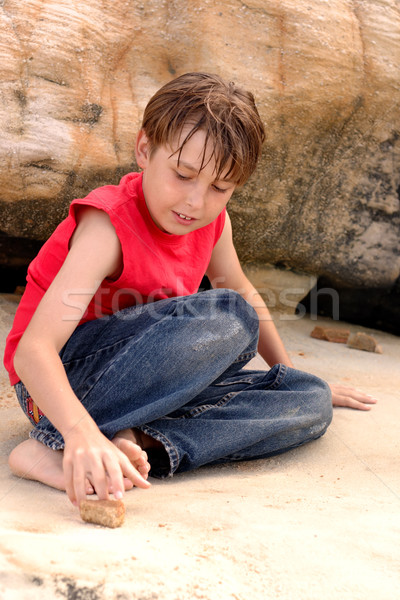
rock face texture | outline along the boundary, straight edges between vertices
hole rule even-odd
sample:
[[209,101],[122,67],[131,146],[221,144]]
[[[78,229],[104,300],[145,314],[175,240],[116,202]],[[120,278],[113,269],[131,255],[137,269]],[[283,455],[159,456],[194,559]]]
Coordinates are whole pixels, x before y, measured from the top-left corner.
[[276,264],[314,275],[322,275],[341,285],[392,288],[400,273],[399,231],[400,227],[400,6],[398,0],[250,0],[244,3],[239,0],[149,0],[145,1],[63,0],[0,0],[0,230],[7,236],[45,240],[66,212],[69,201],[104,183],[115,183],[124,173],[135,168],[133,157],[134,140],[144,106],[151,94],[170,78],[191,70],[213,71],[254,91],[267,131],[265,150],[258,169],[250,182],[235,194],[230,207],[239,254],[245,262]]

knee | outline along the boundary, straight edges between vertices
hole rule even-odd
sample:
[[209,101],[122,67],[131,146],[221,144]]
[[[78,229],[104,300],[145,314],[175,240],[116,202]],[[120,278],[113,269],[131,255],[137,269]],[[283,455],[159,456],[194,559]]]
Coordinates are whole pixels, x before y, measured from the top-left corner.
[[239,293],[229,289],[220,288],[198,293],[192,296],[173,299],[172,306],[174,316],[191,320],[191,326],[196,325],[213,336],[213,341],[222,345],[220,349],[237,349],[239,353],[248,347],[257,347],[259,324],[257,313],[250,304],[245,301]]
[[254,308],[236,291],[227,288],[213,289],[210,296],[217,304],[220,317],[228,322],[239,322],[243,330],[245,330],[251,337],[258,336],[259,324],[258,316]]
[[259,330],[259,321],[257,313],[254,309],[239,293],[229,289],[222,289],[217,290],[220,301],[220,325],[230,343],[235,345],[242,352],[246,349],[250,351],[256,350],[258,342]]

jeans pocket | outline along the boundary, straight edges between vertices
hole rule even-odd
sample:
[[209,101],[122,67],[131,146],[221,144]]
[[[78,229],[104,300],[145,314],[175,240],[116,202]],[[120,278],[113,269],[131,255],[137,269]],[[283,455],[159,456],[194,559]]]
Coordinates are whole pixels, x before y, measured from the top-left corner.
[[23,411],[34,427],[45,416],[30,396],[24,384],[20,381],[14,386],[18,401]]
[[270,369],[266,371],[246,369],[242,369],[235,375],[214,383],[213,386],[218,387],[224,387],[240,385],[259,385],[263,389],[275,389],[281,385],[287,372],[287,368],[284,364],[277,363]]

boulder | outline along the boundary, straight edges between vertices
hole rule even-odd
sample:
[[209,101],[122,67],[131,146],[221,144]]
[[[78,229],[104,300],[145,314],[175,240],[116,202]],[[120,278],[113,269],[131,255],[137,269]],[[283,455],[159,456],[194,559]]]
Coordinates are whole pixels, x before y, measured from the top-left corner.
[[206,70],[218,73],[254,91],[267,132],[266,146],[256,173],[244,188],[236,192],[230,207],[238,252],[244,262],[270,264],[297,272],[326,277],[340,285],[390,288],[399,277],[400,181],[400,6],[396,0],[329,0],[250,0],[245,4],[236,0],[195,0],[191,2],[160,0],[137,1],[68,0],[0,1],[0,230],[5,237],[45,240],[66,213],[70,199],[84,195],[95,186],[117,182],[121,175],[135,168],[133,153],[135,136],[147,98],[169,79],[189,70]]
[[266,303],[270,310],[274,312],[279,319],[292,320],[296,320],[305,315],[305,309],[301,309],[299,306],[300,301],[306,297],[314,288],[317,282],[317,277],[308,274],[296,272],[288,269],[278,269],[271,266],[257,264],[247,263],[242,266],[246,275]]

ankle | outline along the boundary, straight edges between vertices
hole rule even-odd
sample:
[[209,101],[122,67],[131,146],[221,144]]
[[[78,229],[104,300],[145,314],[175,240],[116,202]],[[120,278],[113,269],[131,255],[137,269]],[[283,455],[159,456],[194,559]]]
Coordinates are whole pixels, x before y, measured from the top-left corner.
[[143,450],[146,450],[155,448],[164,448],[163,444],[157,440],[139,429],[133,429],[134,436],[138,439],[138,445],[140,445]]

